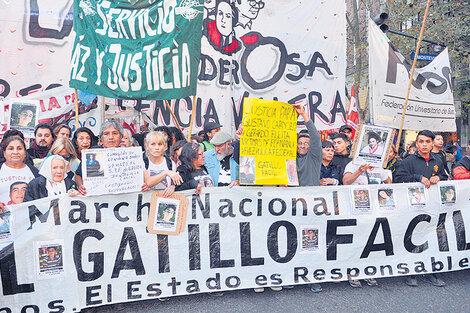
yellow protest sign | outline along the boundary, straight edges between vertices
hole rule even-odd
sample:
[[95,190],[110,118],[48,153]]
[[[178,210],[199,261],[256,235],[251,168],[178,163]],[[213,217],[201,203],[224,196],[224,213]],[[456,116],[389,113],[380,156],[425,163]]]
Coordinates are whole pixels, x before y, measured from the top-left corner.
[[243,104],[243,134],[240,140],[240,183],[245,184],[270,185],[298,185],[296,166],[297,136],[297,115],[292,105],[278,101],[249,98],[245,98]]

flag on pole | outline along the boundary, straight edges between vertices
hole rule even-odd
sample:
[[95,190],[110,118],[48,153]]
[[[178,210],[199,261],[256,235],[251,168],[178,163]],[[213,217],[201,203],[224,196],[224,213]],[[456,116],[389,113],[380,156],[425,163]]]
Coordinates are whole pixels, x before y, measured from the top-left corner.
[[351,96],[350,100],[349,107],[346,124],[350,126],[352,129],[352,139],[354,139],[356,130],[359,123],[359,119],[357,107],[357,103],[355,93],[354,86],[352,86],[351,89]]

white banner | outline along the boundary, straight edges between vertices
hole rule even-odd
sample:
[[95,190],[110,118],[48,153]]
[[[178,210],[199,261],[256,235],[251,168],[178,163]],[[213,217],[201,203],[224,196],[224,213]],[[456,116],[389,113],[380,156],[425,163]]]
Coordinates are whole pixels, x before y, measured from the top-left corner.
[[[369,19],[369,66],[372,121],[375,125],[396,128],[400,128],[403,107],[408,87],[412,65],[396,50],[386,36],[373,21]],[[409,97],[404,125],[404,129],[417,131],[427,129],[434,131],[456,131],[455,116],[451,79],[451,70],[449,60],[448,49],[446,48],[430,63],[424,67],[415,69],[414,78]]]
[[281,188],[261,187],[208,188],[199,197],[188,193],[189,203],[186,229],[177,236],[157,235],[146,232],[151,192],[74,198],[44,199],[12,207],[11,222],[14,244],[4,243],[0,252],[1,300],[0,310],[17,312],[28,307],[40,312],[55,309],[70,312],[86,307],[169,296],[237,289],[346,280],[349,275],[354,278],[374,278],[459,270],[468,267],[469,234],[464,231],[470,222],[469,180],[434,185],[428,190],[417,184]]

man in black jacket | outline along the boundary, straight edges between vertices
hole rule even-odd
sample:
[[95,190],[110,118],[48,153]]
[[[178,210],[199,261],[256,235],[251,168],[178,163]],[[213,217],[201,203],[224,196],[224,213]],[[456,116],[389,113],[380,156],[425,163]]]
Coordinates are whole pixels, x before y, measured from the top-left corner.
[[[431,184],[435,184],[442,180],[447,180],[447,175],[441,160],[435,154],[431,153],[433,146],[434,134],[428,130],[421,130],[417,136],[416,143],[417,151],[403,160],[400,165],[395,176],[396,182],[420,182],[429,188]],[[427,275],[423,275],[423,278],[435,286],[442,287],[446,284],[434,274],[429,274]],[[417,284],[416,276],[411,275],[406,280],[407,285],[415,287]]]
[[396,182],[402,183],[407,182],[422,182],[428,189],[431,184],[435,184],[442,180],[447,180],[448,177],[444,169],[444,166],[441,160],[431,153],[433,146],[434,134],[428,130],[423,130],[418,133],[416,142],[417,150],[414,154],[409,156],[402,161],[395,176]]

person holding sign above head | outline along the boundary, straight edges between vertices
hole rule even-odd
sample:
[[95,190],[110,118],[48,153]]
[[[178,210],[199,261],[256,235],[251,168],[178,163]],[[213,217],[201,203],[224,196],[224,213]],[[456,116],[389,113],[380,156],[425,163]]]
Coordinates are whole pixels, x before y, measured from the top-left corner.
[[204,130],[203,141],[200,145],[203,150],[203,152],[208,151],[214,149],[214,145],[210,143],[210,141],[214,136],[216,133],[220,131],[222,126],[219,124],[215,122],[206,122],[204,125]]
[[147,134],[145,138],[145,150],[146,157],[144,160],[146,170],[144,172],[144,181],[151,190],[164,190],[163,197],[167,197],[174,193],[175,187],[183,182],[180,174],[173,170],[176,166],[165,153],[167,149],[167,142],[162,132],[152,131]]
[[231,187],[239,185],[239,167],[233,156],[232,137],[227,133],[220,131],[214,135],[210,143],[214,145],[214,149],[205,152],[205,165],[214,183],[214,186],[227,186]]
[[66,162],[60,155],[52,155],[45,159],[39,172],[40,176],[28,183],[25,196],[23,201],[31,201],[52,196],[55,196],[67,194],[70,196],[76,196],[80,193],[75,188],[75,182],[70,178],[66,176]]
[[[396,182],[404,183],[411,182],[420,182],[425,185],[426,188],[430,188],[430,184],[436,184],[442,180],[447,180],[447,174],[444,169],[441,159],[431,152],[435,135],[430,130],[422,130],[417,134],[416,144],[417,150],[414,154],[410,155],[403,160],[397,170],[396,176]],[[426,280],[435,286],[442,287],[446,284],[434,274],[423,275]],[[406,284],[410,286],[417,286],[417,281],[416,276],[412,275],[406,279]]]

